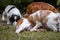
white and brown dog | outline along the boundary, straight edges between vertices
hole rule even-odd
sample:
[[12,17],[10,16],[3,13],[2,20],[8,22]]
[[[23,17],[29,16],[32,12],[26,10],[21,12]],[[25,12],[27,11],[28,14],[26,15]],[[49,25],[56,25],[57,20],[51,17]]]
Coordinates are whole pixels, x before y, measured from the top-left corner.
[[6,6],[6,7],[3,13],[2,14],[2,19],[4,22],[5,18],[5,14],[6,15],[8,19],[7,20],[7,24],[12,24],[10,23],[16,24],[16,22],[19,18],[20,20],[21,14],[18,8],[17,8],[13,5],[10,5]]
[[[55,13],[49,10],[39,10],[30,15],[29,17],[26,18],[22,18],[19,20],[17,21],[17,29],[16,29],[16,33],[18,33],[21,32],[22,30],[24,30],[24,29],[29,29],[30,31],[34,31],[37,30],[37,28],[39,28],[40,26],[42,26],[43,23],[45,23],[47,25],[48,28],[54,31],[57,31],[57,29],[58,28],[57,25],[60,22],[58,21],[58,15],[59,15],[59,13]],[[34,24],[35,24],[35,25]],[[32,26],[33,26],[33,27]],[[32,28],[31,27],[32,27]],[[30,29],[31,28],[31,29]]]

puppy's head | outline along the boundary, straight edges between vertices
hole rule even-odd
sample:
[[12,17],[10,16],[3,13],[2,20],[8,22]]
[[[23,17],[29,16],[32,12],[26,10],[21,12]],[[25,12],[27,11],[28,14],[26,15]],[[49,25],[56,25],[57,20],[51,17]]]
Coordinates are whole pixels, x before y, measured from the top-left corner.
[[9,19],[11,23],[15,24],[20,18],[20,16],[16,15],[13,14]]

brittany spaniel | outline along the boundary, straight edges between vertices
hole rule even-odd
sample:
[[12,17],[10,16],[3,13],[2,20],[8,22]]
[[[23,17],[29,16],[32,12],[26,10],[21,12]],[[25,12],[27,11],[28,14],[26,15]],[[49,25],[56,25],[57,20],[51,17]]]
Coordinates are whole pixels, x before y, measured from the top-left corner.
[[35,2],[31,3],[30,5],[28,5],[26,13],[24,16],[26,17],[35,12],[39,10],[50,10],[54,12],[58,12],[58,10],[53,6],[47,3],[43,2]]
[[6,6],[6,7],[3,13],[2,14],[2,20],[4,21],[5,20],[5,16],[7,16],[7,24],[12,24],[10,23],[16,24],[16,22],[19,18],[20,20],[21,14],[18,8],[17,8],[13,5],[10,5]]
[[55,13],[49,10],[39,10],[37,11],[32,14],[30,14],[30,16],[26,18],[24,17],[17,21],[16,29],[16,33],[18,33],[25,29],[32,31],[38,30],[36,29],[40,27],[41,27],[43,23],[47,25],[48,28],[54,31],[57,31],[57,26],[58,28],[57,24],[59,23],[58,20],[58,14],[60,13]]

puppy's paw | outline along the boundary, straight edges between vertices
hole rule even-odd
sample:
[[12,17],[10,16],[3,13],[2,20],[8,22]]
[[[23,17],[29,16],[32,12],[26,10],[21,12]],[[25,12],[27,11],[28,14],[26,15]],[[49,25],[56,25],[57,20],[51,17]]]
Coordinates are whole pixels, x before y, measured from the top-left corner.
[[33,31],[38,32],[40,30],[38,29],[32,29],[29,31]]
[[19,34],[19,32],[17,31],[14,32],[17,34]]
[[54,29],[56,30],[52,30],[55,32],[57,32],[57,29]]

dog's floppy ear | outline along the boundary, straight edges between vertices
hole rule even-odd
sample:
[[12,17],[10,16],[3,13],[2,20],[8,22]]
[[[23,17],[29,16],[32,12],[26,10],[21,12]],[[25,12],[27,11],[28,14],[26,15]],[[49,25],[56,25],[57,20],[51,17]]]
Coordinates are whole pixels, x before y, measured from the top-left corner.
[[24,19],[19,19],[17,22],[17,24],[18,26],[22,24],[23,20]]
[[15,20],[14,19],[14,15],[12,15],[9,19],[12,24]]
[[19,17],[18,15],[16,20],[17,22],[20,18],[20,15]]

